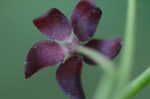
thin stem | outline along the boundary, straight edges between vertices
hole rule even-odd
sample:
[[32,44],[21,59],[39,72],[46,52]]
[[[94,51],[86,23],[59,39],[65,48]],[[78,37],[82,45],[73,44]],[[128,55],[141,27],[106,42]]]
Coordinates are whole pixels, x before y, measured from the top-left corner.
[[130,78],[130,73],[132,68],[133,62],[134,56],[133,58],[134,52],[135,39],[135,35],[136,19],[136,0],[128,0],[127,13],[127,19],[125,35],[125,40],[123,54],[121,62],[121,66],[119,70],[118,86],[116,94],[114,99],[120,99],[119,95],[122,95],[122,91],[120,90],[124,89],[128,82]]
[[128,99],[132,98],[132,97],[137,95],[141,90],[149,84],[150,84],[150,67],[144,71],[141,75],[131,82],[131,84],[129,84],[129,86],[127,88],[125,96],[123,99]]
[[97,63],[104,72],[105,73],[109,75],[113,75],[111,74],[114,73],[114,65],[112,61],[111,61],[103,55],[96,51],[90,48],[83,47],[81,46],[77,46],[79,47],[75,50],[78,52],[82,54],[83,54],[91,59]]
[[115,75],[114,75],[115,73],[114,68],[114,64],[111,62],[113,61],[111,61],[104,56],[102,55],[98,52],[89,48],[85,48],[85,47],[80,46],[77,48],[77,52],[81,53],[85,55],[90,58],[98,64],[104,72],[104,75],[102,79],[102,83],[100,83],[98,87],[96,92],[96,96],[95,99],[108,99],[109,95],[110,95],[111,91],[113,85],[112,85],[114,81]]
[[134,60],[133,61],[134,56],[133,58],[134,53],[135,37],[135,27],[136,23],[135,25],[136,17],[136,0],[128,0],[128,7],[127,22],[126,30],[125,39],[124,50],[122,60],[122,65],[120,71],[120,86],[123,86],[127,84],[129,80],[130,76],[131,69],[132,69],[133,62]]
[[122,61],[122,65],[120,71],[120,85],[121,87],[126,85],[128,82],[130,77],[130,73],[132,68],[131,68],[133,64],[133,59],[135,40],[135,23],[136,17],[135,19],[136,15],[136,0],[128,0],[128,9],[127,24],[126,29],[125,42],[123,56]]
[[104,77],[102,78],[100,83],[98,87],[96,93],[95,91],[95,95],[94,99],[111,99],[112,97],[111,96],[114,90],[113,91],[113,87],[115,76],[115,72],[114,74],[110,76],[106,75],[102,76]]

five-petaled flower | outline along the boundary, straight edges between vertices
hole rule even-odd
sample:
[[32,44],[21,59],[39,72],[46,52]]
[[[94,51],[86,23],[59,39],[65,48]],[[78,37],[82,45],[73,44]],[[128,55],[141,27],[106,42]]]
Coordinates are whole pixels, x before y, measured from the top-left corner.
[[80,78],[83,64],[83,62],[90,64],[94,64],[94,62],[82,55],[75,52],[76,46],[81,45],[92,48],[100,52],[107,57],[111,59],[112,59],[116,56],[117,56],[121,48],[121,38],[106,39],[102,40],[96,39],[92,39],[90,38],[94,35],[97,26],[102,14],[101,10],[95,6],[95,4],[88,1],[83,0],[78,3],[74,10],[71,18],[71,22],[69,22],[69,21],[62,12],[55,8],[52,9],[42,16],[37,18],[33,20],[34,25],[42,32],[42,34],[46,36],[50,40],[43,40],[36,43],[33,46],[29,51],[26,60],[25,69],[25,77],[28,78],[41,69],[45,67],[47,67],[52,66],[56,64],[60,64],[59,68],[58,68],[56,73],[58,82],[60,86],[65,93],[70,96],[71,99],[85,99],[84,93],[82,87]]

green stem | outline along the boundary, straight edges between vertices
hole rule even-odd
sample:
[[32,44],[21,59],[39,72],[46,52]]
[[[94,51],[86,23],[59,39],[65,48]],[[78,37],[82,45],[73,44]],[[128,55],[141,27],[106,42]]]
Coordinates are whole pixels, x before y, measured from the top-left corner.
[[121,63],[122,65],[120,69],[120,85],[121,87],[125,86],[128,82],[130,77],[130,73],[132,68],[131,68],[133,64],[134,59],[133,55],[134,55],[135,35],[135,29],[136,23],[135,25],[136,17],[136,0],[128,0],[128,4],[127,19],[127,24],[126,28],[125,41],[123,55],[122,59],[122,63]]
[[117,91],[115,95],[114,99],[120,99],[120,97],[122,94],[122,89],[124,89],[128,82],[129,82],[131,70],[132,70],[133,60],[134,62],[133,58],[134,60],[134,51],[135,39],[135,35],[136,19],[136,0],[128,0],[127,13],[126,31],[124,32],[126,32],[125,35],[125,42],[123,46],[124,47],[123,50],[123,54],[121,62],[121,67],[119,68],[118,81],[118,86]]
[[115,73],[114,68],[114,64],[111,62],[113,61],[111,61],[104,56],[102,55],[98,52],[89,48],[84,48],[86,47],[79,46],[76,51],[83,54],[84,55],[85,55],[90,58],[98,64],[104,72],[104,75],[102,79],[102,83],[100,83],[98,87],[96,92],[96,96],[95,99],[110,99],[108,98],[111,92],[114,80],[115,76],[114,78],[115,74],[114,76]]
[[122,99],[128,99],[132,98],[132,97],[137,95],[141,90],[149,84],[150,84],[150,67],[144,71],[139,77],[134,80],[133,79],[133,83],[132,81],[130,85],[129,83],[129,86],[127,88],[125,97]]
[[113,74],[114,70],[114,69],[112,61],[111,61],[104,56],[98,52],[92,49],[80,46],[77,46],[79,47],[75,50],[78,52],[85,55],[97,63],[102,69],[105,73],[108,73],[108,75],[111,75],[112,72]]

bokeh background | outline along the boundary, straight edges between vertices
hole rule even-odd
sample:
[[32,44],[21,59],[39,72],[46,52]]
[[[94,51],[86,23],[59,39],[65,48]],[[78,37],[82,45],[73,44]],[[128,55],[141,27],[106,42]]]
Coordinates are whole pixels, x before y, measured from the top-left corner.
[[[52,67],[50,68],[46,68],[34,75],[31,79],[27,80],[24,79],[24,62],[27,51],[31,47],[33,43],[39,40],[48,39],[41,35],[39,31],[36,29],[32,23],[32,19],[42,14],[51,8],[57,7],[66,14],[69,18],[73,9],[79,0],[0,0],[0,99],[68,99],[59,88],[56,81],[55,74],[57,66]],[[145,69],[150,65],[150,22],[150,12],[149,14],[150,6],[150,0],[137,0],[138,4],[138,10],[137,21],[135,53],[134,58],[135,62],[132,74],[134,78],[141,73]],[[102,18],[95,35],[96,38],[117,37],[123,37],[124,33],[125,20],[126,14],[126,6],[127,0],[97,0],[97,6],[103,10],[103,14]],[[91,99],[94,93],[98,83],[101,75],[101,71],[96,67],[85,65],[83,70],[82,77],[83,84],[87,99]],[[135,99],[150,99],[150,87],[147,87],[137,96],[136,95]],[[118,63],[119,57],[116,60]]]

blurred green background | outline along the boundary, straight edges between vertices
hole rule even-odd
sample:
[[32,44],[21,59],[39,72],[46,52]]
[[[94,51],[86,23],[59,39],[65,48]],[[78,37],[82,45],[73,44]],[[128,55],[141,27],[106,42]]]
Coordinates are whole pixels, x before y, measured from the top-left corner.
[[[68,99],[59,88],[57,84],[55,76],[56,66],[50,68],[46,68],[39,72],[30,79],[25,81],[24,76],[24,62],[27,51],[31,47],[33,43],[39,40],[48,39],[41,35],[39,31],[36,29],[32,23],[32,19],[40,15],[50,9],[54,7],[58,8],[66,14],[69,18],[73,9],[78,1],[76,0],[0,0],[0,99]],[[150,39],[150,12],[149,14],[150,6],[150,0],[137,0],[138,2],[137,28],[135,55],[135,62],[133,70],[133,77],[135,77],[141,73],[145,69],[150,65],[150,43],[149,45]],[[126,11],[126,0],[97,0],[97,6],[103,10],[103,16],[97,30],[95,37],[98,38],[114,37],[123,36],[124,32],[125,21]],[[101,71],[96,67],[89,66],[85,65],[83,71],[82,79],[85,92],[88,99],[92,99],[94,93],[101,75]],[[150,99],[150,87],[147,87],[137,96],[134,98],[139,99]]]

